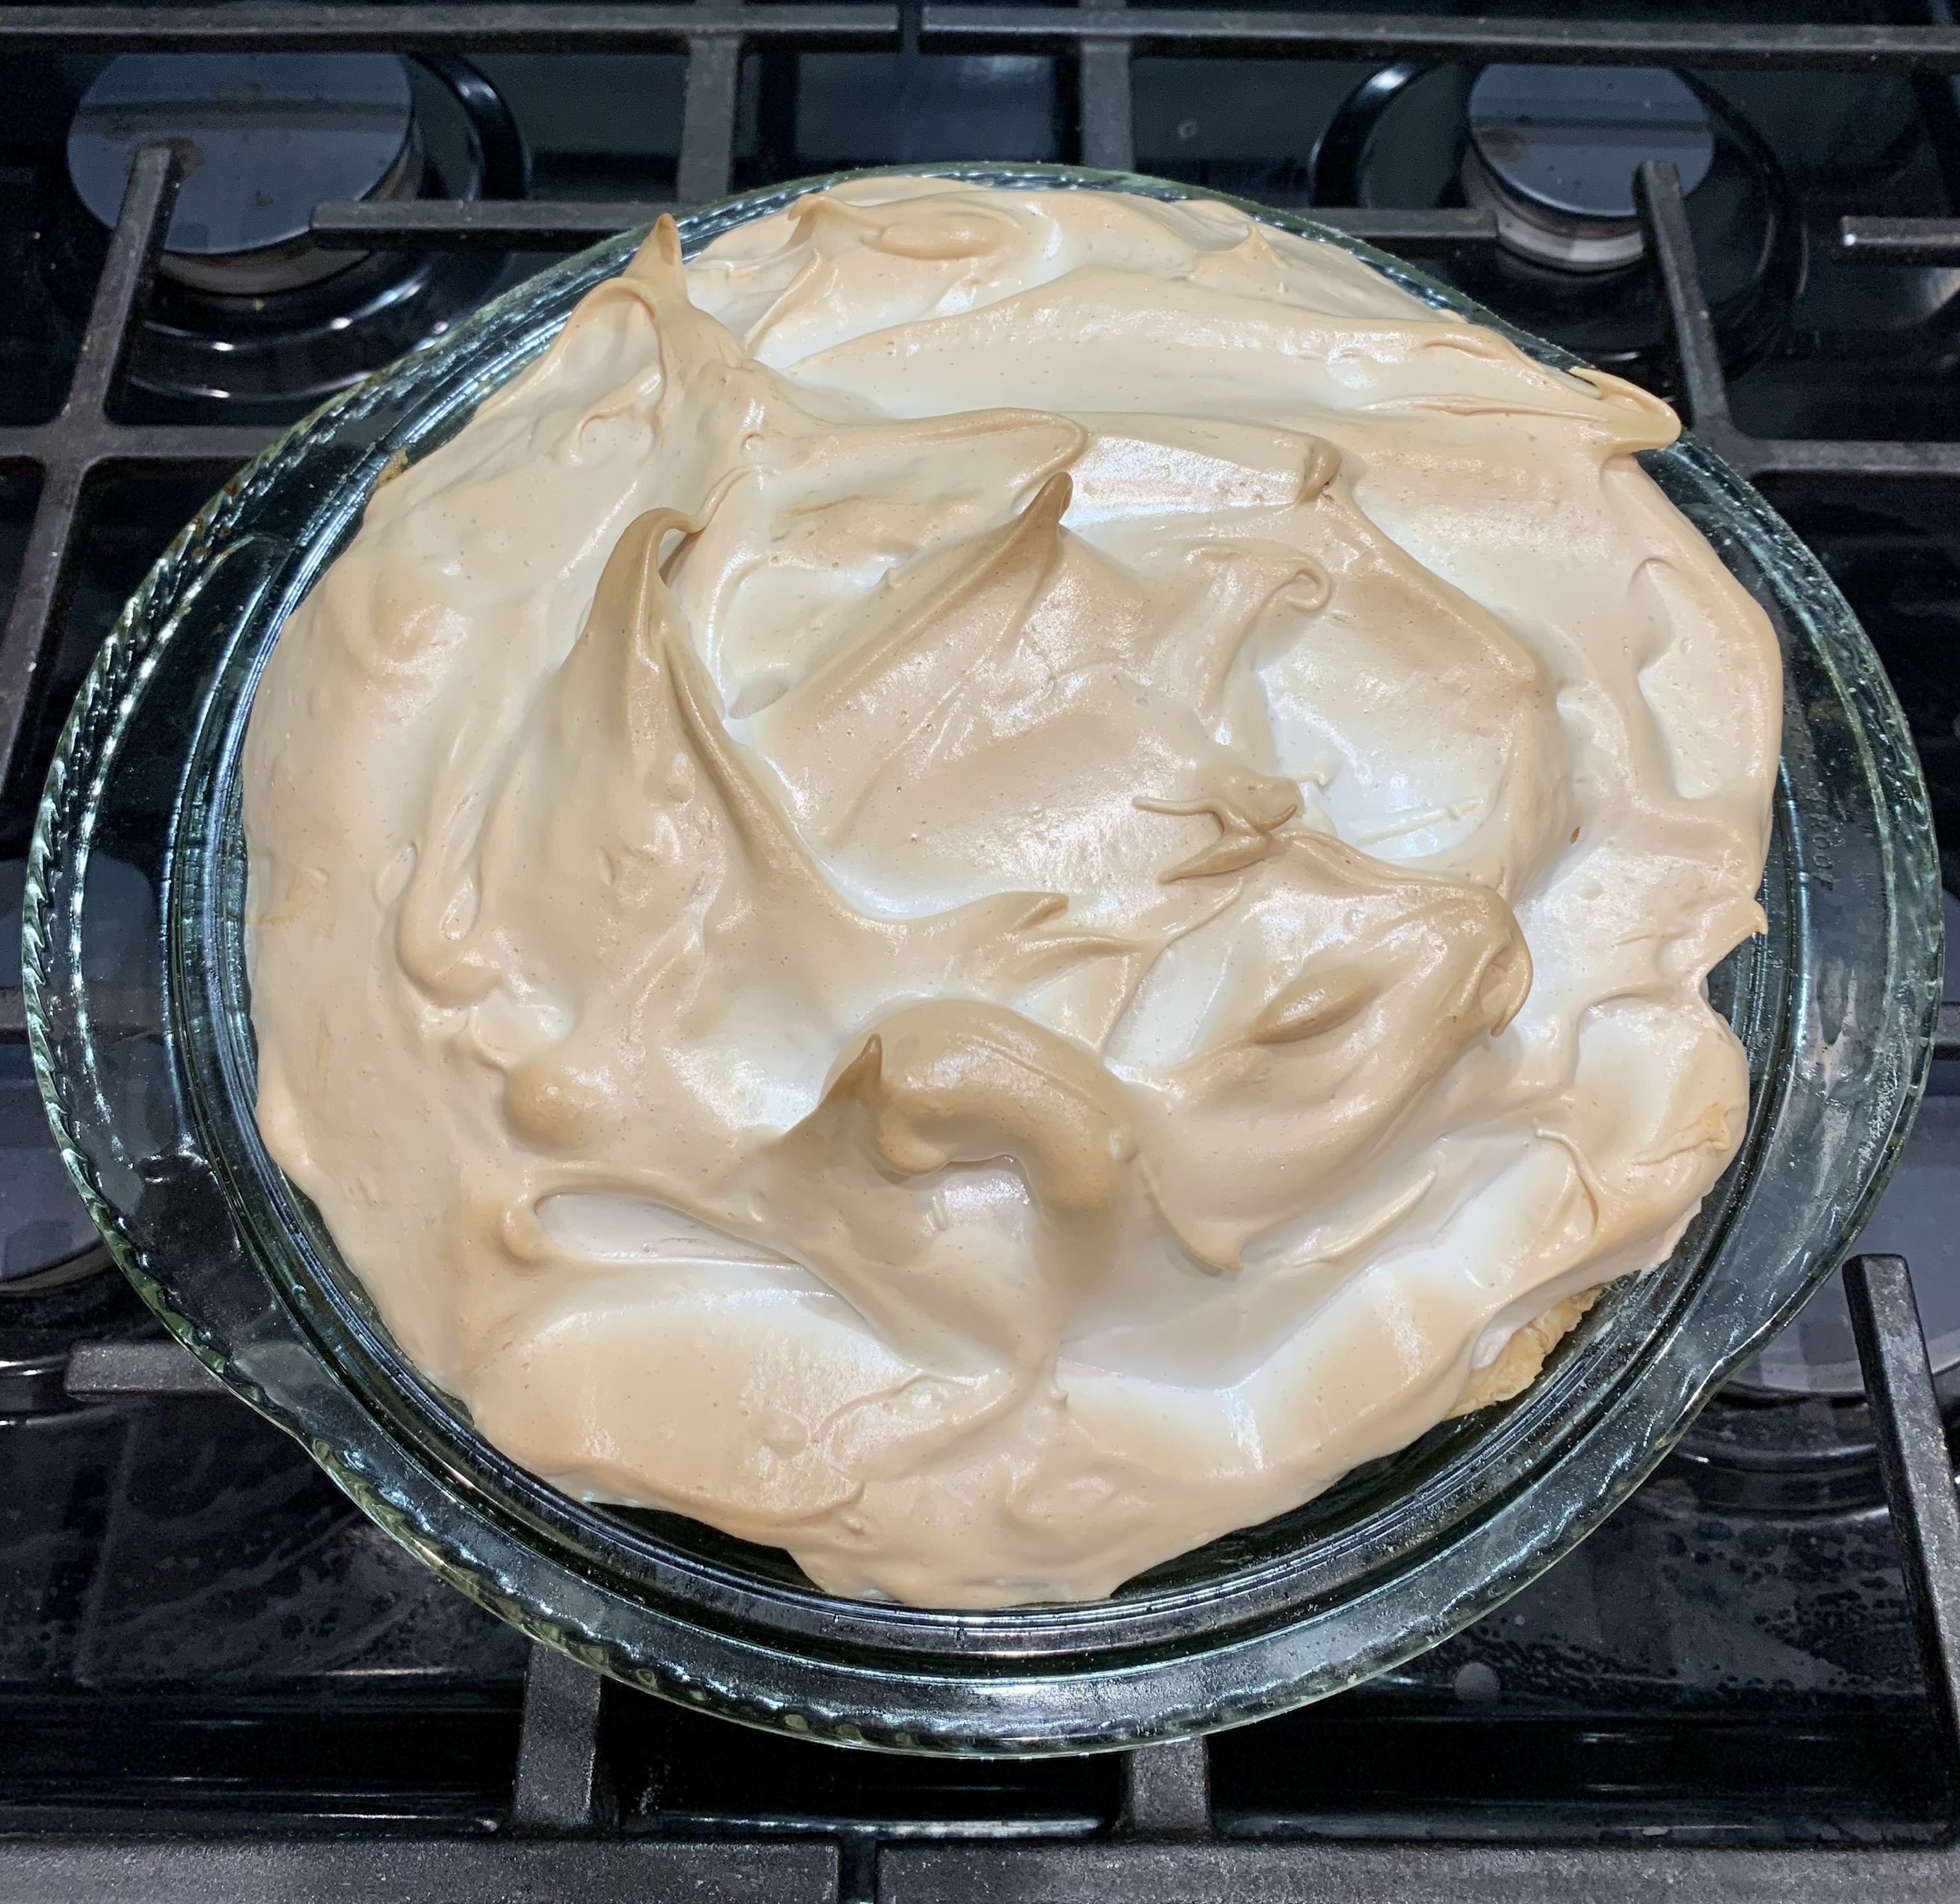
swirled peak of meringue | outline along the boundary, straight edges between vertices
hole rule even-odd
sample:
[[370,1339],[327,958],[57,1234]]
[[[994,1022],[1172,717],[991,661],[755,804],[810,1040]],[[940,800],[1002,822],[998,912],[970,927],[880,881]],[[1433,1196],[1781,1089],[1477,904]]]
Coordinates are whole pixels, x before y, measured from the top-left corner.
[[284,629],[251,714],[245,791],[260,1126],[409,1353],[508,1453],[575,1495],[673,1509],[790,1552],[825,1589],[956,1608],[1102,1596],[1151,1564],[1283,1511],[1531,1371],[1585,1291],[1661,1261],[1739,1142],[1748,1094],[1743,1052],[1704,995],[1709,967],[1754,930],[1779,728],[1779,661],[1766,620],[1634,460],[1676,433],[1664,405],[1614,380],[1547,370],[1489,330],[1428,307],[1354,257],[1212,204],[878,177],[805,198],[682,259],[667,224],[457,435],[377,490],[360,530]]

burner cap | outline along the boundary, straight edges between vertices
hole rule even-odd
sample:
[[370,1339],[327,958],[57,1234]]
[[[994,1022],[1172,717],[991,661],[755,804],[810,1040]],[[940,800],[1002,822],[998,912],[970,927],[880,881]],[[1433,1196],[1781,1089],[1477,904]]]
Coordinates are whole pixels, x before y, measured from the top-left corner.
[[182,154],[184,177],[159,267],[165,275],[198,289],[245,297],[295,288],[348,269],[355,254],[316,248],[307,235],[309,213],[320,200],[412,196],[419,180],[419,150],[405,62],[390,55],[129,55],[112,60],[85,94],[68,134],[67,161],[73,184],[88,209],[107,227],[116,222],[135,150],[147,143],[169,142]]
[[1713,140],[1706,110],[1682,78],[1666,69],[1496,65],[1484,68],[1472,86],[1467,107],[1469,139],[1461,176],[1470,204],[1494,212],[1503,245],[1538,262],[1577,271],[1612,269],[1637,259],[1643,247],[1632,190],[1634,170],[1645,159],[1671,159],[1678,167],[1684,193],[1704,180],[1713,163]]

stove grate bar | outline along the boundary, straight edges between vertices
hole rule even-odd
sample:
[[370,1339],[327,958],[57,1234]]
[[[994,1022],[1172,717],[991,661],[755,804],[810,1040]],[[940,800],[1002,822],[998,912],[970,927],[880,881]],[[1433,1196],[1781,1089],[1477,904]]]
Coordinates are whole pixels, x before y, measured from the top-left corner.
[[[394,204],[363,202],[325,202],[315,207],[310,224],[314,237],[339,247],[418,251],[520,250],[549,252],[578,250],[609,236],[649,225],[663,213],[680,212],[682,205],[667,201],[506,201],[424,200]],[[1494,218],[1488,212],[1466,210],[1419,211],[1331,207],[1312,209],[1314,219],[1354,237],[1413,255],[1460,254],[1493,244],[1497,238]]]
[[1754,436],[1736,425],[1678,172],[1671,161],[1643,161],[1635,173],[1635,193],[1650,259],[1664,301],[1678,371],[1678,404],[1685,422],[1709,447],[1748,479],[1829,476],[1873,479],[1951,479],[1960,477],[1960,443],[1935,441],[1847,441],[1768,439]]
[[[1960,1885],[1960,1856],[1950,1850],[1678,1848],[1657,1844],[1514,1846],[1491,1844],[1111,1840],[1077,1842],[887,1844],[876,1853],[876,1904],[1219,1904],[1221,1899],[1256,1899],[1266,1904],[1517,1904],[1525,1897],[1574,1904],[1632,1904],[1665,1895],[1710,1904],[1934,1904]],[[103,1904],[103,1900],[170,1899],[171,1904],[310,1904],[324,1898],[406,1904],[504,1904],[519,1898],[577,1899],[578,1904],[632,1904],[685,1896],[691,1904],[856,1904],[840,1884],[842,1861],[835,1841],[730,1837],[701,1842],[635,1836],[446,1836],[394,1832],[329,1837],[12,1837],[0,1845],[0,1904]]]
[[1929,1692],[1946,1736],[1950,1762],[1960,1751],[1960,1500],[1908,1266],[1897,1255],[1857,1256],[1845,1265],[1843,1282],[1877,1439],[1885,1492]]
[[587,1830],[597,1822],[599,1734],[603,1681],[597,1672],[552,1648],[533,1641],[528,1658],[522,1702],[519,1747],[510,1819],[511,1829],[519,1833]]
[[[1274,54],[1299,59],[1572,62],[1872,73],[1960,73],[1960,28],[1948,25],[1571,19],[1474,14],[1457,18],[1236,8],[927,5],[922,11],[923,43],[959,49],[1071,49],[1088,42],[1167,53]],[[894,9],[851,0],[744,7],[718,0],[691,5],[307,5],[121,7],[11,5],[0,10],[0,52],[107,54],[129,50],[372,50],[420,53],[654,51],[684,49],[708,37],[803,46],[867,44],[895,37]]]
[[837,1904],[838,1853],[830,1842],[732,1839],[706,1842],[636,1838],[549,1839],[402,1834],[390,1832],[320,1838],[12,1838],[0,1846],[0,1904],[132,1904],[167,1899],[172,1904],[313,1904],[329,1898],[350,1904],[511,1904],[514,1899],[576,1900],[576,1904],[647,1904],[649,1899],[680,1899],[703,1904]]
[[1117,17],[1104,10],[1034,5],[925,5],[922,18],[922,43],[951,50],[1033,51],[1109,43],[1162,54],[1268,55],[1298,59],[1462,62],[1529,62],[1881,73],[1960,72],[1960,29],[1950,25],[1812,24],[1649,19],[1582,20],[1473,14],[1456,18],[1223,7],[1150,7]]
[[112,471],[149,468],[205,472],[221,479],[265,445],[272,432],[228,427],[134,427],[116,423],[109,414],[119,393],[135,329],[145,306],[180,177],[177,154],[161,145],[144,149],[132,165],[123,206],[98,282],[68,395],[58,415],[46,425],[0,430],[0,467],[37,473],[41,483],[18,584],[0,644],[0,782],[11,778],[38,674],[50,658],[75,581],[77,560],[93,485]]
[[1641,218],[1650,263],[1662,292],[1678,375],[1678,404],[1685,423],[1716,447],[1717,439],[1736,436],[1714,326],[1701,277],[1699,263],[1677,169],[1671,161],[1646,161],[1635,172],[1635,200]]
[[112,54],[129,51],[369,51],[387,53],[641,53],[687,50],[710,39],[813,49],[896,44],[898,36],[897,8],[860,0],[813,0],[811,4],[741,5],[739,0],[696,0],[696,4],[635,5],[342,5],[297,3],[143,7],[106,5],[13,6],[0,8],[0,53]]
[[1269,1904],[1517,1904],[1526,1898],[1570,1904],[1646,1904],[1654,1898],[1690,1898],[1697,1904],[1949,1904],[1960,1883],[1960,1856],[1952,1851],[1796,1851],[1661,1846],[1652,1841],[1618,1845],[1475,1845],[1472,1843],[1297,1842],[1217,1839],[1205,1843],[887,1845],[878,1854],[878,1904],[984,1904],[984,1899],[1036,1904],[1211,1904],[1244,1898]]
[[971,1904],[1008,1899],[1019,1904],[1211,1904],[1240,1898],[1278,1904],[1519,1904],[1526,1899],[1568,1904],[1634,1904],[1660,1897],[1691,1899],[1701,1904],[1918,1904],[1952,1898],[1960,1882],[1960,1856],[1952,1851],[1678,1848],[1653,1842],[1594,1845],[1533,1845],[1527,1853],[1509,1844],[1233,1840],[1193,1843],[982,1844],[888,1845],[879,1852],[877,1904]]
[[1205,1837],[1212,1828],[1208,1746],[1201,1736],[1141,1748],[1124,1753],[1124,1797],[1118,1832],[1130,1837],[1153,1839]]
[[[1135,164],[1130,40],[1120,38],[1082,39],[1077,53],[1080,157],[1082,164],[1099,170],[1122,172],[1134,170]],[[1080,0],[1083,9],[1117,14],[1124,10],[1127,0]]]
[[79,1343],[70,1352],[62,1386],[63,1393],[72,1400],[87,1401],[214,1396],[231,1393],[215,1375],[176,1341],[106,1341]]
[[329,247],[366,250],[383,249],[406,252],[490,251],[570,252],[581,250],[606,237],[650,225],[660,216],[683,209],[674,201],[420,200],[394,204],[363,201],[321,202],[312,212],[309,228],[313,239]]
[[9,766],[25,718],[34,675],[46,656],[75,581],[77,522],[95,460],[91,454],[126,358],[132,320],[147,293],[181,176],[175,155],[160,148],[143,151],[132,166],[121,216],[112,236],[66,400],[56,421],[27,443],[0,441],[0,460],[37,470],[41,485],[18,582],[0,645],[0,766]]
[[1960,264],[1960,218],[1875,218],[1845,216],[1840,219],[1837,256],[1841,262],[1881,265],[1921,266]]
[[[730,189],[737,132],[738,94],[744,46],[741,38],[721,34],[702,34],[689,37],[676,189],[683,202],[709,202],[726,196]],[[705,11],[714,0],[696,0]]]

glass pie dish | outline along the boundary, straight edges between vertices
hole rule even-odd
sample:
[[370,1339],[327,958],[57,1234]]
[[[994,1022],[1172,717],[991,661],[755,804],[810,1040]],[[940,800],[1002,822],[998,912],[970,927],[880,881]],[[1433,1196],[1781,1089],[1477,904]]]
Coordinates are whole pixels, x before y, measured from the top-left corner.
[[[1691,441],[1641,459],[1771,618],[1784,657],[1786,725],[1763,902],[1770,926],[1717,969],[1710,992],[1748,1048],[1752,1110],[1742,1149],[1666,1266],[1612,1288],[1520,1397],[1444,1425],[1296,1511],[1157,1567],[1103,1602],[972,1614],[835,1599],[816,1590],[786,1557],[678,1517],[573,1501],[502,1457],[396,1347],[314,1209],[272,1163],[258,1135],[246,950],[240,755],[256,683],[286,616],[352,535],[377,482],[454,435],[482,400],[544,349],[583,292],[625,263],[638,237],[604,244],[529,282],[442,340],[328,404],[240,473],[181,534],[127,607],[81,689],[49,778],[31,849],[23,949],[30,1042],[59,1144],[110,1250],[172,1332],[228,1387],[301,1442],[364,1511],[464,1593],[533,1635],[623,1681],[735,1719],[842,1743],[932,1753],[1019,1753],[1124,1747],[1255,1718],[1333,1692],[1436,1643],[1501,1601],[1580,1541],[1653,1468],[1718,1384],[1790,1317],[1837,1264],[1885,1181],[1905,1137],[1930,1059],[1943,955],[1936,858],[1925,789],[1901,711],[1861,629],[1814,559],[1755,492]],[[1343,246],[1426,301],[1494,326],[1547,363],[1573,361],[1386,256],[1300,218],[1227,199],[1249,217]],[[1071,167],[906,167],[998,187],[1103,187],[1170,198],[1219,195]],[[681,221],[688,251],[830,179],[733,198]]]

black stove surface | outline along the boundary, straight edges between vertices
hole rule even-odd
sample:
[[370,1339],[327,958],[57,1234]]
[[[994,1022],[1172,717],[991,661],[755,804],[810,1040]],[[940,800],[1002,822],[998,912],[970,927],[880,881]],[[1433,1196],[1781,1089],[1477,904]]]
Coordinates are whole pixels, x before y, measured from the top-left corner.
[[[1130,8],[791,6],[668,8],[600,9],[260,8],[254,54],[310,21],[345,49],[406,62],[418,142],[362,161],[390,188],[339,215],[405,243],[331,271],[286,231],[281,289],[211,291],[166,275],[136,314],[108,418],[122,447],[80,470],[51,441],[117,253],[69,171],[69,134],[113,56],[192,43],[171,9],[11,8],[0,14],[0,657],[8,759],[0,818],[0,1897],[657,1895],[740,1898],[1524,1896],[1959,1896],[1952,1668],[1959,1641],[1960,1524],[1909,1325],[1882,1271],[1830,1289],[1723,1395],[1655,1476],[1597,1535],[1499,1612],[1403,1668],[1287,1718],[1127,1757],[959,1763],[876,1757],[754,1733],[594,1682],[461,1599],[343,1501],[296,1445],[196,1377],[101,1256],[49,1141],[27,1057],[15,966],[24,842],[67,702],[126,595],[228,466],[321,394],[606,227],[602,207],[663,202],[862,163],[1080,158],[1396,228],[1430,268],[1517,320],[1663,391],[1772,495],[1852,600],[1904,701],[1931,785],[1950,885],[1960,874],[1960,225],[1911,227],[1886,263],[1847,249],[1841,220],[1952,220],[1960,210],[1960,36],[1937,10],[1838,8],[1820,41],[1766,9],[1570,8],[1520,20]],[[1683,294],[1665,198],[1644,208],[1646,260],[1576,270],[1499,241],[1466,153],[1478,73],[1561,50],[1682,75],[1706,176],[1673,201],[1702,296]],[[1960,1424],[1960,1062],[1947,1062],[1862,1248],[1909,1258],[1941,1403]]]

